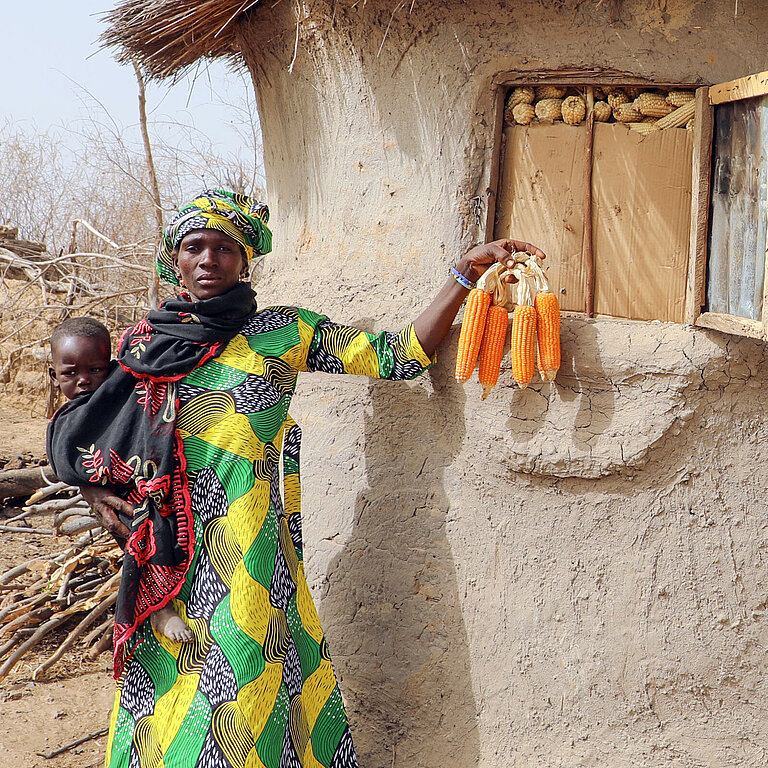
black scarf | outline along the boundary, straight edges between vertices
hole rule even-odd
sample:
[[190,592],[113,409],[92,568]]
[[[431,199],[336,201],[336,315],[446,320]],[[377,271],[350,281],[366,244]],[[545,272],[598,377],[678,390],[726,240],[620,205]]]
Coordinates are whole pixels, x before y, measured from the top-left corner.
[[115,619],[115,673],[118,677],[132,649],[127,644],[137,627],[153,612],[167,605],[180,591],[194,554],[194,530],[183,446],[175,428],[177,399],[175,382],[218,355],[256,310],[254,292],[245,284],[239,284],[225,294],[196,303],[181,297],[165,301],[162,306],[121,336],[117,364],[96,392],[69,402],[56,412],[48,427],[47,444],[48,458],[59,480],[75,485],[99,484],[111,486],[135,507],[133,520],[121,519],[132,531],[126,545]]

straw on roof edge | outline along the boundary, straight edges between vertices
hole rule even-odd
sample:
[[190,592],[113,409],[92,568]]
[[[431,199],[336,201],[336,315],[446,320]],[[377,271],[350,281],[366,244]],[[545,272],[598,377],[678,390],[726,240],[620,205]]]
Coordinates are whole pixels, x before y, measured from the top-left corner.
[[234,43],[236,23],[252,8],[259,4],[262,0],[123,0],[112,10],[104,13],[102,19],[108,29],[99,37],[102,45],[117,48],[116,59],[122,63],[139,62],[149,78],[160,79],[168,77],[193,64],[200,58],[232,55],[237,53]]

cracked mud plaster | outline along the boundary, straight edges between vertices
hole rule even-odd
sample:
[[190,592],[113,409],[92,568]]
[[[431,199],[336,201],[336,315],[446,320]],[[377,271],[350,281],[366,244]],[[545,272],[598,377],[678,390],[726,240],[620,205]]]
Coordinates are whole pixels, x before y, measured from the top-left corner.
[[555,384],[535,381],[526,389],[516,389],[509,369],[503,370],[500,382],[484,405],[472,409],[502,450],[503,461],[509,470],[541,476],[593,479],[644,466],[654,447],[681,432],[700,404],[708,402],[711,394],[721,395],[724,387],[763,387],[763,380],[757,372],[764,352],[760,343],[674,324],[564,318],[562,328],[562,365]]

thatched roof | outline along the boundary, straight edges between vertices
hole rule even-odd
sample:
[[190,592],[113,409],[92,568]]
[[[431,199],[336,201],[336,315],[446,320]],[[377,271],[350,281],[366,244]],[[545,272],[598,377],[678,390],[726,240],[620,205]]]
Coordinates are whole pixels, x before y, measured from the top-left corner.
[[99,40],[105,45],[117,48],[116,58],[123,63],[138,62],[150,78],[163,78],[174,74],[204,57],[226,56],[237,53],[233,43],[236,24],[248,10],[259,4],[262,0],[123,0],[114,9],[105,13],[102,19],[108,27]]

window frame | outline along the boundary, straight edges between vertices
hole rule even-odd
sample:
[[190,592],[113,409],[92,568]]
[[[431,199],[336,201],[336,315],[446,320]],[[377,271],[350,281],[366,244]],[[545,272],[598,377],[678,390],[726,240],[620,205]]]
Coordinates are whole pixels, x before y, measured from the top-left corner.
[[[768,71],[712,86],[696,82],[665,82],[629,75],[617,70],[605,69],[542,70],[536,73],[517,71],[499,73],[492,83],[494,93],[493,150],[489,178],[485,234],[486,241],[494,239],[504,148],[504,114],[507,92],[515,86],[553,84],[579,86],[630,86],[672,90],[676,89],[695,90],[693,153],[691,166],[692,184],[688,267],[684,300],[684,323],[754,338],[768,338],[768,249],[763,290],[762,317],[757,321],[730,315],[701,311],[706,304],[706,280],[708,253],[709,215],[713,142],[714,109],[717,104],[768,94]],[[585,235],[583,255],[588,277],[588,294],[594,290],[594,266],[591,262],[591,244]],[[589,317],[589,312],[570,311],[571,315]]]
[[[701,327],[764,340],[768,337],[768,272],[764,272],[761,320],[754,320],[730,314],[701,311],[706,304],[706,279],[708,256],[709,219],[713,141],[714,108],[718,105],[755,97],[768,95],[768,72],[764,72],[697,89],[696,102],[694,149],[694,185],[692,199],[691,253],[689,262],[688,293],[686,300],[686,322]],[[764,258],[768,269],[768,243]],[[699,162],[698,175],[696,171],[697,154]]]

